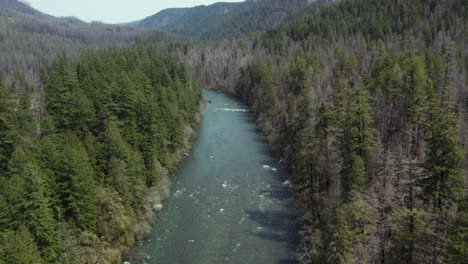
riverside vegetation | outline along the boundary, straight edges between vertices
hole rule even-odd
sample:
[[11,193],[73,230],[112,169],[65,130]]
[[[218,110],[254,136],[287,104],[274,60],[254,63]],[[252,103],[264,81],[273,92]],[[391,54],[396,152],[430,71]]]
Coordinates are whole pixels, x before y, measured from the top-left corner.
[[[288,165],[301,214],[301,244],[297,251],[300,263],[464,263],[468,257],[468,198],[466,194],[468,127],[468,45],[468,2],[461,0],[394,0],[307,1],[303,8],[275,28],[263,32],[239,36],[236,40],[199,41],[169,38],[156,46],[81,53],[80,58],[72,60],[59,56],[52,71],[42,70],[44,89],[39,84],[31,89],[21,74],[9,74],[7,85],[0,88],[0,231],[0,262],[12,263],[79,263],[95,261],[109,255],[111,250],[130,243],[142,232],[134,228],[139,220],[144,220],[146,208],[152,199],[149,195],[164,178],[164,171],[173,167],[177,152],[183,145],[187,126],[194,126],[200,93],[184,66],[204,85],[237,95],[250,104],[259,124]],[[223,36],[217,31],[197,37]],[[252,15],[243,21],[257,21]],[[139,38],[153,42],[156,38]],[[32,112],[29,94],[33,96]]]
[[463,263],[468,259],[468,239],[466,215],[466,148],[468,141],[468,61],[467,57],[468,5],[467,1],[371,1],[358,0],[312,4],[291,21],[269,31],[229,42],[222,41],[182,48],[175,56],[186,63],[204,84],[235,94],[250,104],[260,126],[269,137],[271,143],[282,155],[291,171],[303,224],[299,258],[302,263]]
[[15,96],[10,94],[4,85],[0,86],[0,132],[0,209],[0,263],[101,263],[120,258],[120,251],[143,235],[153,219],[152,208],[167,191],[167,170],[173,168],[181,150],[185,147],[197,120],[196,115],[199,108],[200,92],[183,65],[161,57],[155,47],[85,53],[76,61],[60,57],[44,80],[45,87],[44,96],[47,104],[37,123],[30,109],[31,103],[27,91]]

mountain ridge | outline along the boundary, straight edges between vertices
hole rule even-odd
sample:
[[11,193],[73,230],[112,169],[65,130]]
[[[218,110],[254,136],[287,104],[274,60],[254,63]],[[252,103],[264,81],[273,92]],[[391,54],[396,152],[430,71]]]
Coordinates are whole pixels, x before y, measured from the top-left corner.
[[5,9],[6,9],[22,13],[32,15],[46,15],[41,12],[27,4],[23,1],[11,0],[0,0],[0,8]]
[[312,3],[310,0],[293,0],[289,1],[271,0],[252,0],[248,1],[231,3],[225,2],[220,2],[209,5],[204,5],[188,8],[171,8],[163,10],[153,15],[132,23],[134,26],[145,29],[157,30],[182,36],[198,39],[210,39],[233,38],[243,34],[260,31],[264,31],[274,27],[281,23],[298,12],[303,8]]

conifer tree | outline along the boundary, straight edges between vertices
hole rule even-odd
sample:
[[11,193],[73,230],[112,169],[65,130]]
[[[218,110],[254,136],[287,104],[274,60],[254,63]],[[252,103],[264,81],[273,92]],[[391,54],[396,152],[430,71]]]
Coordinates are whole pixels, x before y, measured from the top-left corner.
[[39,251],[29,230],[24,226],[20,226],[17,231],[8,231],[4,233],[0,233],[0,263],[30,264],[41,264],[45,263],[40,256]]
[[17,134],[15,130],[14,119],[14,113],[15,107],[14,98],[4,85],[0,82],[0,174],[6,175],[5,174],[7,170],[8,162],[10,158],[14,148],[17,138]]
[[51,211],[49,197],[50,193],[50,189],[45,180],[45,176],[35,161],[31,152],[18,147],[15,151],[9,163],[9,177],[8,188],[6,192],[13,217],[11,224],[15,230],[20,226],[28,227],[44,258],[52,262],[56,256],[54,249],[56,241],[55,240],[56,224]]
[[448,246],[447,263],[452,264],[461,264],[465,263],[468,258],[468,197],[466,194],[460,201],[458,208],[456,220],[454,224],[450,227],[448,237],[449,241]]

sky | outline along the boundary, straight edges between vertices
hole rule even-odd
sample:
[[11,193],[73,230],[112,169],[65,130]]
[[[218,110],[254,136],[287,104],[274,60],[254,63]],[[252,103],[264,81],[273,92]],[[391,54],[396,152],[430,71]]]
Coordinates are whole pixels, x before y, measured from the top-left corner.
[[154,14],[164,9],[174,7],[191,7],[201,5],[208,5],[217,2],[241,2],[245,0],[25,0],[34,8],[44,13],[56,16],[74,16],[88,22],[93,21],[99,21],[109,23],[119,23],[130,22],[142,19],[146,17]]

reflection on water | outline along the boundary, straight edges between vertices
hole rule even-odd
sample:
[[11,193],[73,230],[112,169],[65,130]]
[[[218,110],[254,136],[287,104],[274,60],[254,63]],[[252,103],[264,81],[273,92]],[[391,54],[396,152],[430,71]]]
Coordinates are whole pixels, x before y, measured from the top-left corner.
[[130,252],[128,262],[154,264],[158,263],[178,264],[237,263],[243,264],[254,263],[273,263],[284,264],[295,263],[296,227],[292,196],[288,188],[287,175],[285,170],[271,152],[264,136],[256,130],[255,125],[246,106],[229,97],[210,91],[205,91],[204,97],[212,101],[207,107],[200,126],[200,130],[191,155],[183,161],[173,177],[173,195],[166,201],[151,235],[136,245]]

